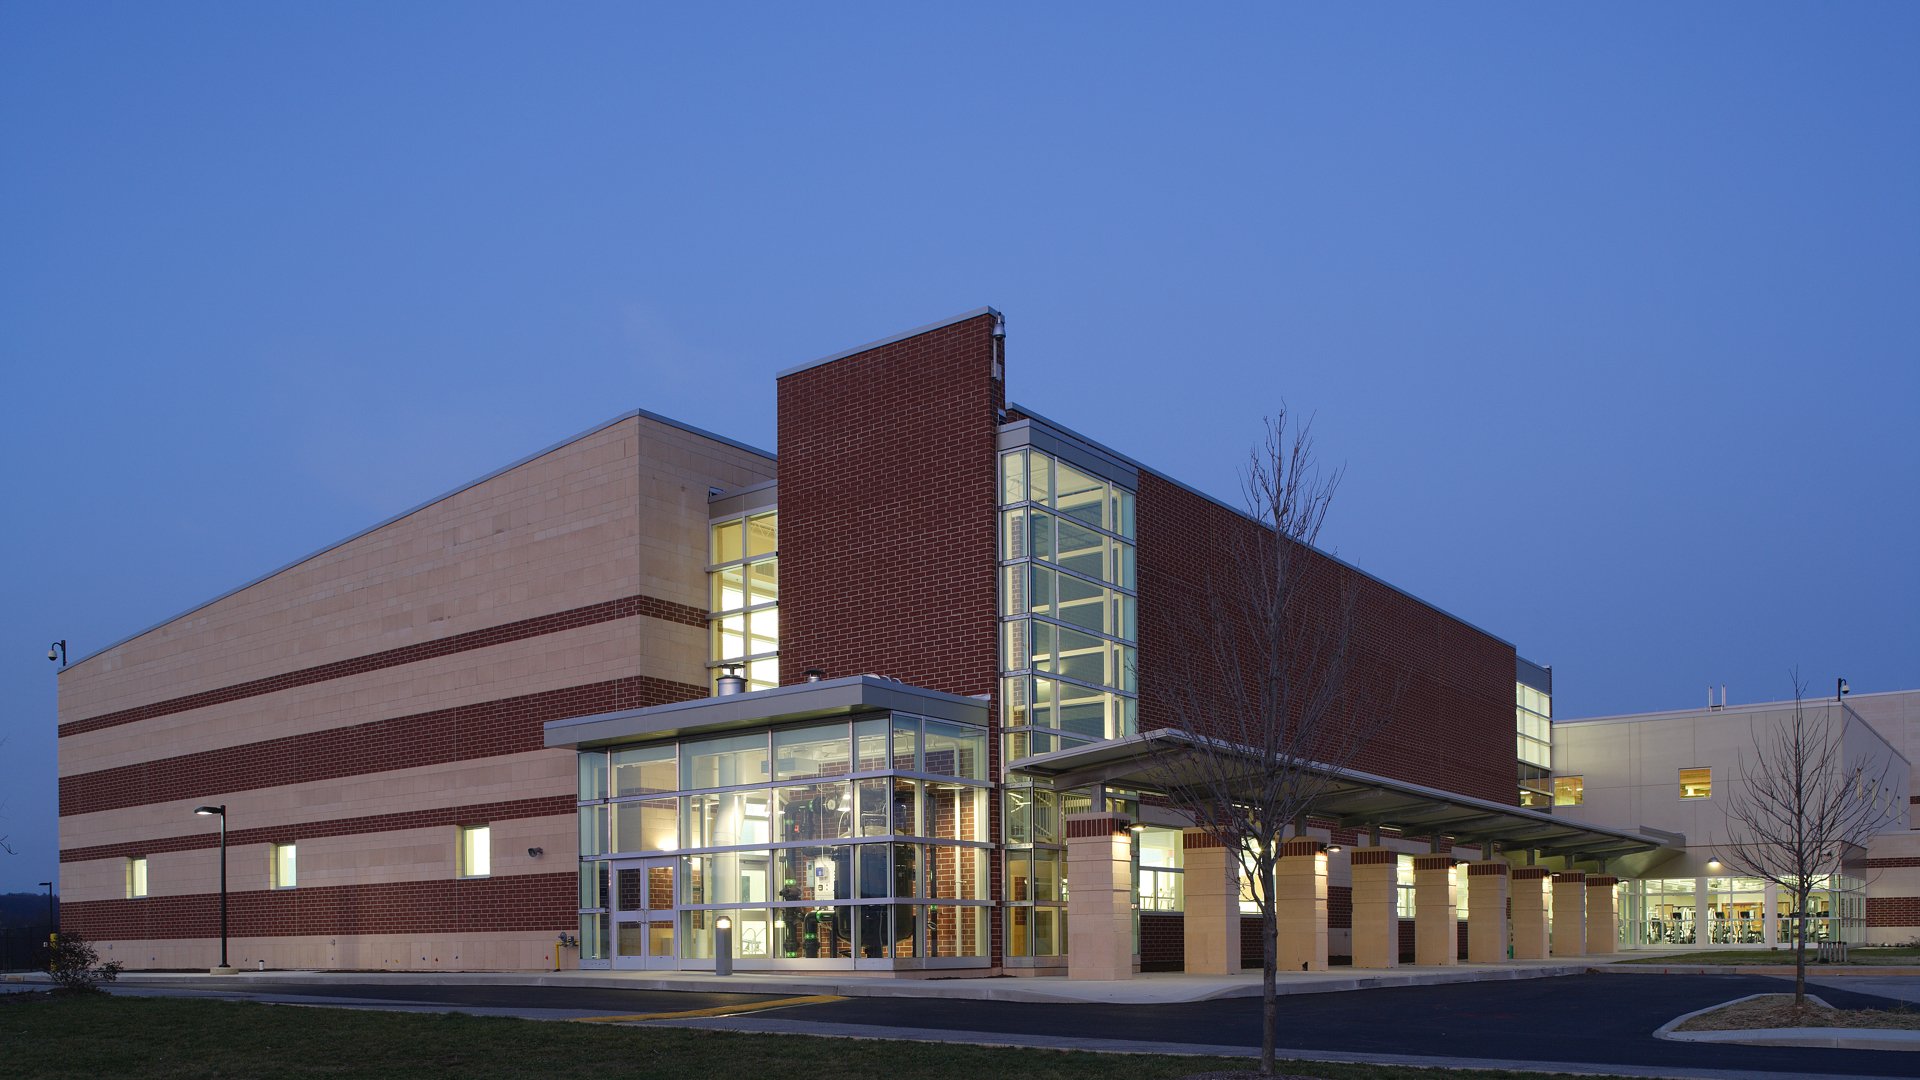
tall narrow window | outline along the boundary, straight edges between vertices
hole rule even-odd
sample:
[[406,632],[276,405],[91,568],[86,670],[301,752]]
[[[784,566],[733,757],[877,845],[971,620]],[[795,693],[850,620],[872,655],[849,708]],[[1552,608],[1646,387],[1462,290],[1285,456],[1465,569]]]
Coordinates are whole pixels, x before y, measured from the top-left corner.
[[148,896],[147,859],[143,855],[126,859],[126,896],[131,899]]
[[709,609],[709,670],[715,680],[731,666],[746,678],[749,691],[777,686],[779,641],[777,513],[770,511],[736,515],[710,522]]
[[458,833],[457,874],[464,878],[490,876],[490,825],[459,827]]
[[292,843],[270,845],[270,887],[276,889],[286,889],[296,887],[296,846]]

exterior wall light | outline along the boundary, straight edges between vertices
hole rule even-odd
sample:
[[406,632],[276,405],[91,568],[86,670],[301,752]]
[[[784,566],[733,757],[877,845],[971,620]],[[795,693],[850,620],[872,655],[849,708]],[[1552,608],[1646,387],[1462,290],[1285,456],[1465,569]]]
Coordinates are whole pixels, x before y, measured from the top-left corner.
[[66,639],[61,639],[50,645],[47,655],[49,661],[57,661],[63,668],[67,666]]
[[724,915],[717,918],[715,925],[715,958],[716,964],[715,975],[720,976],[730,976],[733,972],[732,941],[732,920]]

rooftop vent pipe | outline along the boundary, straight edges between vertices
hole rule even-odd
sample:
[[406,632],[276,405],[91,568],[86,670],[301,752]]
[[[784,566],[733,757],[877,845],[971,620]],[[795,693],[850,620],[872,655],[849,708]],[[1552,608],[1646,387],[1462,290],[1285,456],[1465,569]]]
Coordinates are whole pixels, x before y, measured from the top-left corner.
[[817,668],[810,668],[805,671],[805,678],[808,683],[816,683],[821,681],[825,673],[823,669]]
[[736,664],[725,665],[725,673],[716,680],[716,696],[731,696],[745,692],[746,680],[739,674],[740,666]]

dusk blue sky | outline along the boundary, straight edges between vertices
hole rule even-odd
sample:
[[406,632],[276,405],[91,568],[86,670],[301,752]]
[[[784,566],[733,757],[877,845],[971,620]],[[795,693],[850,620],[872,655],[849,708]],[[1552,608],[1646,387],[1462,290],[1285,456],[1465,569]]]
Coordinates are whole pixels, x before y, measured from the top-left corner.
[[67,638],[75,659],[510,461],[636,406],[771,449],[778,369],[988,303],[1007,313],[1011,398],[1210,493],[1236,500],[1238,464],[1279,402],[1315,416],[1322,457],[1347,469],[1325,538],[1340,556],[1553,664],[1561,717],[1696,706],[1722,681],[1735,703],[1786,696],[1793,666],[1822,694],[1843,674],[1858,693],[1920,686],[1920,4],[839,5],[409,4],[8,4],[0,7],[0,364],[5,372],[0,548],[0,835],[0,890],[33,889],[57,870],[53,639]]

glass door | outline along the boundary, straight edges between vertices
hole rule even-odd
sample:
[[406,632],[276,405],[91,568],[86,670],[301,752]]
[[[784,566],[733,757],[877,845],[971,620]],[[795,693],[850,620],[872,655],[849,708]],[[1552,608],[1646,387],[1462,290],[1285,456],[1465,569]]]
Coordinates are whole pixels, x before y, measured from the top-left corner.
[[612,967],[631,969],[672,969],[677,967],[675,892],[676,859],[665,858],[627,861],[614,864],[613,934]]

